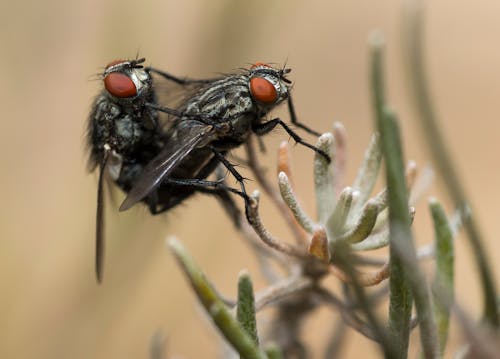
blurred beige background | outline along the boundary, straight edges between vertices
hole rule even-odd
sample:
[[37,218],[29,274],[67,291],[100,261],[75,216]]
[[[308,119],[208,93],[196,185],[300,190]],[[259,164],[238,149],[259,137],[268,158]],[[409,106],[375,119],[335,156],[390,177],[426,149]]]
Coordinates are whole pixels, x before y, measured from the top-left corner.
[[[1,110],[0,243],[0,356],[4,358],[147,358],[150,338],[160,328],[168,337],[168,352],[184,358],[218,357],[217,336],[197,307],[195,299],[163,242],[172,233],[181,239],[223,293],[234,297],[236,275],[241,268],[249,268],[258,289],[264,285],[253,258],[214,199],[197,196],[165,216],[152,218],[143,207],[118,215],[117,202],[107,207],[107,256],[104,285],[97,287],[94,277],[94,224],[97,175],[85,172],[84,129],[91,102],[101,85],[91,77],[112,59],[145,56],[149,63],[182,76],[209,77],[218,72],[227,72],[255,61],[286,62],[293,70],[295,104],[301,119],[320,131],[329,131],[334,120],[343,121],[349,134],[349,179],[354,176],[372,129],[367,73],[367,35],[372,28],[380,28],[386,34],[389,98],[401,116],[406,156],[425,166],[430,159],[410,108],[402,67],[400,27],[403,13],[401,1],[200,1],[63,1],[49,0],[22,2],[2,1],[0,11],[1,78],[0,85]],[[499,255],[498,229],[500,122],[500,48],[498,44],[500,3],[496,1],[446,1],[429,2],[427,24],[428,58],[432,87],[448,142],[481,223],[498,282],[500,267],[494,255]],[[478,283],[468,248],[461,237],[457,246],[457,292],[461,302],[474,314],[479,313]],[[293,151],[299,191],[309,212],[313,214],[311,152],[296,146]],[[327,335],[337,318],[335,314],[324,310],[306,335],[312,342]],[[432,237],[426,204],[423,200],[417,209],[416,232],[419,242],[428,242]],[[373,346],[357,334],[350,333],[344,357],[355,357],[362,352],[372,354]],[[276,146],[288,136],[277,130],[265,139],[269,153],[264,160],[274,174]],[[288,235],[281,221],[272,222],[275,215],[269,202],[264,201],[262,210],[271,230],[282,237]],[[429,194],[446,199],[439,180]],[[461,333],[454,331],[452,345],[455,349]],[[286,111],[280,108],[276,113],[286,119]]]

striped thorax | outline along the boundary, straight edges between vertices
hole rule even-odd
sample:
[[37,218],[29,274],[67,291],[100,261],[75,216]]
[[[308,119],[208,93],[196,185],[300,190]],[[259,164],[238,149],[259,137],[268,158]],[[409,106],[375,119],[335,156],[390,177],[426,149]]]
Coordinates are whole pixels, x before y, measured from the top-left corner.
[[186,115],[177,121],[184,121],[189,118],[197,117],[202,118],[207,118],[215,122],[230,122],[233,130],[228,135],[234,143],[233,147],[245,142],[251,132],[251,127],[254,122],[259,123],[263,121],[268,112],[285,100],[289,94],[290,81],[284,76],[290,71],[286,69],[276,69],[262,63],[258,63],[241,73],[228,75],[214,82],[202,87],[178,109]]

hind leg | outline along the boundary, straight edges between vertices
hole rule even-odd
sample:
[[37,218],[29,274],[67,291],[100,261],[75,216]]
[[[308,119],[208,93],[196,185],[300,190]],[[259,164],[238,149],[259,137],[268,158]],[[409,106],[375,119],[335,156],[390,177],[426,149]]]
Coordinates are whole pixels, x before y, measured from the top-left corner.
[[190,196],[196,193],[203,193],[213,195],[217,198],[237,228],[239,228],[240,224],[241,213],[232,197],[230,196],[230,192],[243,196],[241,192],[226,185],[223,180],[217,181],[209,181],[194,179],[169,179],[164,182],[167,183],[173,188],[182,188],[185,192],[175,197],[166,204],[158,205],[158,199],[153,199],[148,204],[151,214],[156,215],[162,213],[174,207],[182,202]]

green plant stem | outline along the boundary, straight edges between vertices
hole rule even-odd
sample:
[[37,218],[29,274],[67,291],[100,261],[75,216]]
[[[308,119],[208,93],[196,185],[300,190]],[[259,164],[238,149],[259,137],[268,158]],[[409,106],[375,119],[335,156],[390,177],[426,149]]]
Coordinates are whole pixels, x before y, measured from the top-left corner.
[[188,278],[194,291],[197,295],[199,300],[210,315],[213,321],[227,340],[240,355],[243,359],[268,359],[267,355],[258,348],[254,341],[241,325],[231,314],[217,294],[201,270],[196,264],[190,255],[180,242],[172,238],[168,243],[179,264]]
[[[385,157],[387,182],[389,202],[389,216],[391,225],[397,220],[409,227],[409,222],[406,197],[399,199],[395,196],[406,192],[406,185],[397,182],[398,177],[393,176],[393,170],[397,173],[404,170],[402,164],[387,157],[393,155],[397,152],[392,148],[387,148],[394,143],[386,139],[387,135],[384,123],[386,119],[383,77],[383,40],[380,33],[373,33],[371,39],[371,76],[373,103],[377,127],[381,137],[382,152]],[[397,358],[406,358],[408,350],[412,304],[412,295],[403,264],[398,255],[396,248],[392,243],[395,239],[392,225],[390,229],[390,277],[389,328],[393,342],[397,350]]]
[[239,276],[238,281],[237,317],[238,321],[244,329],[250,336],[257,345],[259,342],[257,331],[256,321],[255,302],[252,282],[247,271],[242,271]]
[[403,33],[406,46],[406,63],[408,67],[409,83],[413,94],[415,106],[420,122],[431,152],[451,198],[455,205],[462,215],[464,228],[472,248],[476,264],[479,270],[483,294],[483,318],[490,324],[496,328],[500,328],[500,317],[496,306],[497,292],[491,267],[482,244],[483,240],[474,216],[469,214],[469,202],[462,187],[459,177],[447,150],[437,122],[437,118],[428,88],[424,59],[422,12],[420,1],[409,1],[411,6],[403,22],[406,27]]
[[276,345],[276,344],[272,343],[268,345],[265,350],[267,355],[268,355],[269,359],[283,359],[283,355],[280,348]]
[[449,328],[450,306],[453,302],[454,284],[454,253],[453,236],[446,213],[440,203],[433,198],[429,203],[434,225],[435,239],[435,248],[436,266],[433,284],[434,300],[434,313],[436,320],[440,345],[441,353],[443,355],[447,340]]
[[403,358],[407,356],[409,329],[409,324],[411,313],[411,299],[413,294],[420,325],[420,336],[422,348],[426,358],[439,358],[439,345],[436,335],[436,330],[430,297],[425,278],[419,267],[410,227],[411,223],[408,207],[408,198],[402,149],[396,115],[385,106],[382,68],[383,46],[380,38],[373,38],[372,47],[373,51],[372,76],[376,117],[378,130],[381,136],[381,145],[383,157],[385,162],[389,209],[390,251],[390,270],[391,274],[390,287],[391,291],[390,296],[389,325],[394,339],[401,338],[399,355]]
[[397,341],[392,340],[392,339],[384,326],[380,322],[374,311],[374,305],[369,299],[364,289],[361,285],[357,277],[358,274],[352,264],[353,262],[352,255],[348,244],[341,242],[337,242],[332,253],[335,253],[336,263],[346,274],[348,278],[359,307],[363,312],[369,324],[375,338],[374,338],[380,345],[385,357],[391,359],[400,357],[398,354]]

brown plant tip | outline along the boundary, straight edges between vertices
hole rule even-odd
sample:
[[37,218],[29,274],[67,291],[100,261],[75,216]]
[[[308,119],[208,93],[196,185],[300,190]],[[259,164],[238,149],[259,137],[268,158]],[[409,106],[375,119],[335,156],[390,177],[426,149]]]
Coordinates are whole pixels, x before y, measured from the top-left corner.
[[345,176],[347,156],[347,134],[344,126],[339,122],[335,122],[333,127],[333,131],[335,148],[334,170],[335,176],[335,189],[337,194],[340,194],[345,186],[344,180]]
[[278,150],[277,169],[277,173],[284,172],[288,178],[292,188],[295,188],[293,181],[291,166],[291,154],[290,149],[287,142],[283,141],[280,145]]
[[291,212],[281,198],[279,191],[276,190],[268,179],[264,176],[264,172],[258,162],[258,161],[254,144],[254,140],[250,139],[245,145],[248,158],[248,166],[255,176],[255,179],[262,189],[270,198],[287,223],[289,228],[291,228],[295,240],[299,245],[304,245],[308,242],[308,238],[307,234],[298,223],[293,216]]
[[313,256],[319,259],[323,262],[328,263],[330,262],[330,252],[328,246],[328,241],[326,232],[323,227],[318,227],[314,230],[311,241],[308,248],[308,253]]
[[409,160],[407,164],[405,172],[407,184],[407,188],[410,190],[414,185],[417,177],[418,172],[418,168],[416,162],[412,160]]

